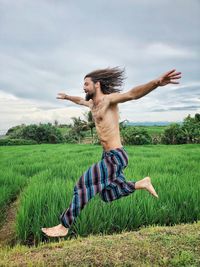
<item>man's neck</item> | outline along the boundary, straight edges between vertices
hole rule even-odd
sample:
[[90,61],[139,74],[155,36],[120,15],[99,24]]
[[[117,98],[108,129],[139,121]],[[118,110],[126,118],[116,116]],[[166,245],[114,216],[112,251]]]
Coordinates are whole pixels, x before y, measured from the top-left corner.
[[104,95],[105,94],[100,93],[96,93],[93,97],[92,99],[95,106],[97,106],[102,99],[103,99]]

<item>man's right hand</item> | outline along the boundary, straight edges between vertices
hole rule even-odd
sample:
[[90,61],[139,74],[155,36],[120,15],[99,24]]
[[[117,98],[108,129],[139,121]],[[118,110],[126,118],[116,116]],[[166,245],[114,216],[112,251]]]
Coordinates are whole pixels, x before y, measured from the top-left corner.
[[67,95],[64,93],[58,93],[58,96],[55,98],[60,99],[67,99]]
[[91,101],[86,101],[85,99],[78,96],[73,96],[67,95],[64,93],[58,93],[58,96],[56,98],[58,99],[69,100],[75,103],[76,104],[83,105],[89,107],[92,105]]

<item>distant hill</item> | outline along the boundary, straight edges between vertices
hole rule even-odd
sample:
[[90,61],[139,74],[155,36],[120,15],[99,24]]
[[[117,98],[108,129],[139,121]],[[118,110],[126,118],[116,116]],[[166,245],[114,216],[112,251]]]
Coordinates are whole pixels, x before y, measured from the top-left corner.
[[146,121],[148,122],[126,122],[126,125],[137,126],[166,126],[171,124],[172,123],[176,123],[180,124],[183,122],[172,122],[164,121],[150,122]]

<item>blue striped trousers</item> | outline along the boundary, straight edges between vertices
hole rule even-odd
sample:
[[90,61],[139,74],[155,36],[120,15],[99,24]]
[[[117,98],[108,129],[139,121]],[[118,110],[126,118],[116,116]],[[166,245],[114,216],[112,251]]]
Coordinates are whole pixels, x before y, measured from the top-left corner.
[[131,181],[126,181],[123,173],[123,169],[128,165],[128,155],[124,147],[120,147],[112,150],[107,151],[103,151],[101,160],[90,167],[88,169],[79,179],[74,188],[72,200],[70,204],[68,209],[63,212],[60,217],[61,224],[67,228],[68,228],[74,223],[76,218],[84,207],[89,201],[93,197],[99,192],[101,199],[105,202],[110,202],[123,197],[127,196],[135,191],[135,182]]

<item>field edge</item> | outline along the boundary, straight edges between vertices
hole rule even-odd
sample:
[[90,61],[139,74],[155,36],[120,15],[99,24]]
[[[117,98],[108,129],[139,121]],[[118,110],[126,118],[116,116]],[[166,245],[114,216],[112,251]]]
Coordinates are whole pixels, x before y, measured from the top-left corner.
[[29,248],[25,246],[17,245],[13,248],[7,247],[0,247],[0,266],[75,266],[124,266],[200,266],[200,220],[196,223],[190,224],[183,224],[172,226],[159,226],[142,228],[138,231],[124,232],[120,234],[106,235],[91,235],[87,237],[79,237],[76,239],[66,240],[60,239],[50,243],[43,243],[36,247]]

